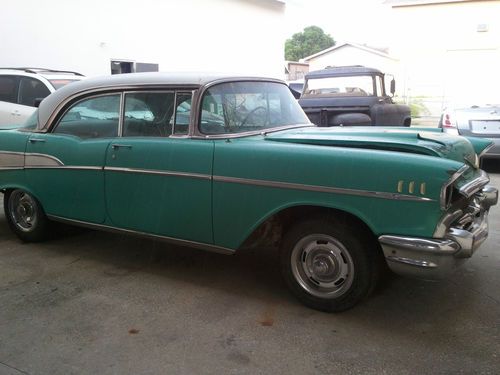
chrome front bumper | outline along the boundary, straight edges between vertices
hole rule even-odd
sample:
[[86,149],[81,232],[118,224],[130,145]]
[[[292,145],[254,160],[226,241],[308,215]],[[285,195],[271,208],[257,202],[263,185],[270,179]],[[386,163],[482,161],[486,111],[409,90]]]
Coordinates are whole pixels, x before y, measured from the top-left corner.
[[478,206],[480,210],[466,229],[452,226],[445,231],[443,238],[421,238],[387,235],[380,236],[379,241],[381,245],[388,265],[393,272],[403,275],[432,280],[444,278],[473,254],[486,239],[488,235],[488,211],[491,206],[496,204],[498,200],[498,189],[486,185],[478,194]]

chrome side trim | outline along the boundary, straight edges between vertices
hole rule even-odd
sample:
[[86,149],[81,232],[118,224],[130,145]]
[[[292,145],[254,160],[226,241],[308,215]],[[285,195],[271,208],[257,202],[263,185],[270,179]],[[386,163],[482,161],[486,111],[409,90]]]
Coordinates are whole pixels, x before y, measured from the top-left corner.
[[395,193],[372,191],[343,188],[301,184],[285,182],[251,179],[231,177],[221,176],[213,176],[213,181],[220,182],[241,184],[288,189],[338,194],[362,196],[376,198],[396,200],[431,202],[435,199],[428,198]]
[[63,165],[61,166],[26,166],[25,169],[55,169],[74,170],[91,170],[102,171],[104,167],[90,166],[70,166]]
[[495,146],[494,142],[493,144],[492,142],[489,146],[485,147],[478,156],[479,159],[486,154],[489,150]]
[[125,173],[135,173],[156,175],[173,176],[180,177],[193,178],[198,179],[211,180],[211,175],[195,173],[186,172],[182,172],[162,170],[140,169],[133,168],[111,167],[104,167],[103,169],[106,171],[120,172]]
[[480,176],[473,180],[463,185],[459,190],[461,194],[468,198],[469,198],[474,194],[480,190],[490,182],[490,180],[488,174],[482,170]]
[[52,215],[46,215],[49,219],[60,222],[95,229],[101,230],[114,233],[121,233],[163,241],[177,245],[190,247],[209,251],[221,254],[228,255],[235,254],[236,250],[215,245],[208,244],[165,236],[153,234],[127,229],[123,229],[101,224],[90,223],[88,222],[65,218]]
[[1,151],[0,154],[0,169],[21,169],[24,165],[24,153],[16,152],[5,151]]
[[53,166],[61,166],[65,164],[59,159],[53,156],[45,154],[33,153],[25,153],[25,167],[33,167],[40,166],[44,167]]
[[24,170],[24,167],[0,167],[0,171],[4,171],[8,170],[6,171],[15,170]]

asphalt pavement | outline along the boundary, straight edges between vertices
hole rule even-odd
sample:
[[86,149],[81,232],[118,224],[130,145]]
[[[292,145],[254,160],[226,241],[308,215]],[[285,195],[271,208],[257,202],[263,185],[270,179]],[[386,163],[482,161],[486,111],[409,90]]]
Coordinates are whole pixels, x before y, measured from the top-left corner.
[[[84,230],[67,231],[53,240],[39,244],[22,244],[9,230],[2,210],[0,214],[0,375],[41,374],[385,374],[500,374],[500,209],[497,205],[490,213],[490,235],[477,254],[448,279],[440,282],[428,282],[392,276],[382,284],[371,297],[352,310],[339,314],[320,313],[303,306],[290,295],[278,272],[277,254],[269,249],[262,249],[226,256],[113,234]],[[485,164],[496,187],[500,189],[500,168],[494,162]]]

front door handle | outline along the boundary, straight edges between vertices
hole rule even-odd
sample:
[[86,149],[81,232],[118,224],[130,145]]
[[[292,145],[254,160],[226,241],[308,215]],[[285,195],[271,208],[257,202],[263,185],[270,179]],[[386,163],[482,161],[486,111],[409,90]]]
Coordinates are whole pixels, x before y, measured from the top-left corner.
[[30,138],[29,141],[31,143],[35,143],[39,142],[42,143],[47,141],[45,139],[35,138]]
[[132,145],[120,144],[112,144],[112,148],[114,149],[123,148],[131,149],[132,147]]

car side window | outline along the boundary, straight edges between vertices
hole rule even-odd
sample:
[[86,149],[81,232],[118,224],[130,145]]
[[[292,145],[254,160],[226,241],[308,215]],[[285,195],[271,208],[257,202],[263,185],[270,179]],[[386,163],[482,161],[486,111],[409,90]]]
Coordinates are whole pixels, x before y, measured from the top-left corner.
[[137,93],[127,93],[125,96],[124,119],[123,124],[123,137],[167,137],[172,134],[173,124],[171,120],[174,110],[175,92],[139,92]]
[[192,93],[184,93],[178,92],[177,95],[176,107],[175,118],[175,123],[172,118],[170,122],[174,122],[174,134],[179,135],[188,134],[189,124],[190,123],[191,105]]
[[0,76],[0,101],[8,102],[13,103],[17,103],[17,91],[18,81],[15,76]]
[[375,76],[376,90],[376,96],[384,96],[383,88],[383,84],[382,77],[378,76]]
[[112,94],[85,99],[74,104],[64,115],[60,120],[53,132],[57,134],[67,134],[76,136],[84,139],[91,138],[117,137],[118,133],[120,106],[120,94]]
[[27,77],[22,77],[20,81],[18,100],[18,104],[34,107],[36,99],[43,99],[51,93],[44,83],[39,80],[33,78]]

